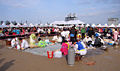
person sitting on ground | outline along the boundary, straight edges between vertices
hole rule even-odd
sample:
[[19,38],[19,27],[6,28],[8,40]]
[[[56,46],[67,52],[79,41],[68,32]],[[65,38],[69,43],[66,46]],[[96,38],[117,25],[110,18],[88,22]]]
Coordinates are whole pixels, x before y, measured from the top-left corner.
[[87,54],[87,50],[85,44],[81,41],[77,41],[79,42],[74,42],[75,46],[74,47],[76,55],[77,54],[82,56]]
[[57,42],[61,43],[62,42],[62,38],[59,34],[59,36],[54,36],[52,40],[53,42]]
[[21,46],[21,50],[27,49],[29,46],[28,42],[23,38],[20,38]]
[[14,48],[18,49],[19,51],[20,47],[18,38],[13,38],[11,42],[11,47]]
[[62,38],[59,34],[57,41],[59,43],[63,42],[62,41]]
[[38,39],[39,43],[38,41],[38,47],[46,47],[47,43],[46,45],[46,42],[41,40],[41,38]]
[[83,41],[84,42],[87,44],[88,49],[90,49],[94,48],[93,45],[94,42],[91,37],[88,36],[84,38]]
[[35,43],[36,36],[34,35],[36,34],[31,34],[30,37],[30,48],[38,47]]
[[37,38],[38,42],[40,38],[41,39],[40,35],[39,33]]
[[94,44],[95,47],[100,47],[104,44],[100,42],[102,41],[101,40],[98,35],[97,37],[96,35],[96,38]]
[[20,31],[17,27],[16,32],[16,34],[19,35],[20,33]]

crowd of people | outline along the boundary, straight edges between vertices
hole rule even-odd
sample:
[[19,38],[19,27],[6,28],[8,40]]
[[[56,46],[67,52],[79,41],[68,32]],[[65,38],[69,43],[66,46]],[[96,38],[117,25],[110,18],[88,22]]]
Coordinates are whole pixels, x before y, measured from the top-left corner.
[[[48,45],[50,46],[51,45],[55,45],[55,43],[57,43],[61,44],[61,49],[57,50],[58,51],[62,53],[62,54],[66,56],[67,54],[68,56],[68,52],[69,48],[74,47],[75,53],[78,55],[85,55],[87,54],[87,50],[90,49],[94,49],[98,48],[102,46],[109,45],[114,45],[119,43],[120,41],[118,38],[120,38],[120,28],[100,28],[86,27],[82,26],[84,27],[77,27],[73,26],[72,28],[64,28],[60,29],[56,28],[34,28],[36,27],[32,28],[20,28],[19,30],[21,31],[16,31],[22,33],[27,30],[29,32],[38,32],[37,36],[36,34],[31,34],[29,38],[29,42],[25,39],[24,38],[20,38],[18,42],[18,38],[16,38],[12,39],[11,44],[12,48],[15,48],[19,50],[19,49],[23,50],[30,47],[31,48],[35,48],[39,47],[44,48]],[[48,38],[44,39],[46,40],[41,39],[41,33],[45,33],[49,34],[54,33],[59,33],[59,35],[57,35],[53,36],[53,39],[51,40]],[[3,29],[3,34],[7,33],[6,32],[5,30],[10,31],[9,29]],[[17,29],[13,28],[12,31],[12,35],[14,32],[14,30],[18,30],[18,27]],[[18,34],[17,32],[16,34]]]
[[43,28],[33,27],[15,27],[11,28],[10,27],[6,28],[0,28],[0,36],[4,36],[15,35],[21,35],[22,33],[22,35],[31,33],[35,33],[36,31],[36,33],[45,34],[55,34],[60,33],[61,30],[58,28],[47,27],[45,28],[41,27]]

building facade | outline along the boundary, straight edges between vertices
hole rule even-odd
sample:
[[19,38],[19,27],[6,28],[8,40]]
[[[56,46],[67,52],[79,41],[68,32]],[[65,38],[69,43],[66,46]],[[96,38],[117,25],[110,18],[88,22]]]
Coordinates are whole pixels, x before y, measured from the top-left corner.
[[119,19],[117,18],[108,18],[108,25],[115,24],[113,25],[118,25],[119,23]]

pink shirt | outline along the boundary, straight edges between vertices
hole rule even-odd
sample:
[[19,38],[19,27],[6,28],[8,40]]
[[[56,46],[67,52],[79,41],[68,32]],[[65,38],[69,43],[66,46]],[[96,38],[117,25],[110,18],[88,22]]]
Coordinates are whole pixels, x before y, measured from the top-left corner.
[[68,50],[67,47],[68,49],[68,44],[64,43],[62,43],[62,46],[60,50],[64,55],[68,55]]

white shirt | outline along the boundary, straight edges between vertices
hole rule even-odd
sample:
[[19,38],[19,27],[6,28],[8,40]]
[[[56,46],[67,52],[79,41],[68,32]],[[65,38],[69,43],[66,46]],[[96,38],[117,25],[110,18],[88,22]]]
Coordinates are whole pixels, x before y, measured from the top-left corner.
[[23,39],[21,44],[21,48],[28,48],[29,46],[28,42],[27,41]]
[[39,33],[41,31],[39,27],[37,31]]
[[90,37],[87,38],[86,36],[83,40],[85,42],[92,41],[92,38]]
[[56,36],[54,36],[52,40],[58,40],[58,37]]
[[15,47],[15,45],[19,45],[19,41],[14,39],[12,39],[11,44],[12,47]]
[[67,40],[70,32],[71,31],[63,31],[62,33],[61,31],[61,36],[66,38]]
[[104,40],[101,38],[99,39],[101,39],[101,43],[105,44]]
[[64,31],[62,31],[61,34],[62,37],[65,37],[66,32]]
[[57,39],[58,42],[62,42],[62,37],[58,37],[58,41]]
[[12,39],[11,44],[12,47],[16,46],[15,45],[15,39]]

